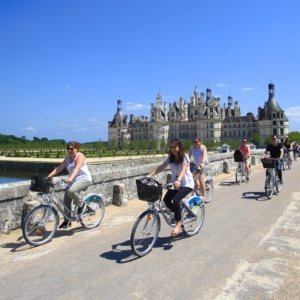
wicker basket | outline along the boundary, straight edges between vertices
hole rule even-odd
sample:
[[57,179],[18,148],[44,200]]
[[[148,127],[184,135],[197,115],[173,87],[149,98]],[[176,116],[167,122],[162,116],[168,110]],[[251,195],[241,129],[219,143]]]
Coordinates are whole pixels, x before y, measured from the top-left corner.
[[154,202],[160,199],[162,194],[162,185],[157,181],[152,178],[146,177],[145,178],[139,179],[136,180],[137,189],[138,199],[145,201],[152,202]]
[[48,194],[50,190],[50,186],[51,188],[53,186],[52,181],[46,178],[39,176],[33,176],[31,179],[30,191],[34,191],[43,193]]
[[237,162],[243,162],[244,160],[244,156],[242,155],[234,155],[234,161]]
[[274,165],[274,159],[270,158],[262,158],[261,161],[263,165],[264,168],[272,168],[276,167]]

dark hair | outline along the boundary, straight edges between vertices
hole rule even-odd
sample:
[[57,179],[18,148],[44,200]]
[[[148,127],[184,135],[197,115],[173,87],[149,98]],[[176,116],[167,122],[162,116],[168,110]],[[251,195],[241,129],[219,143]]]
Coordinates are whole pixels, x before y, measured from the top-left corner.
[[76,141],[71,141],[67,143],[67,149],[71,146],[72,146],[78,150],[80,149],[80,143]]
[[178,139],[174,139],[172,140],[171,140],[169,145],[171,146],[173,144],[177,145],[179,149],[179,155],[177,159],[174,154],[173,155],[169,148],[169,150],[168,155],[169,153],[169,161],[172,163],[179,164],[183,162],[184,155],[185,155],[183,147],[181,143]]

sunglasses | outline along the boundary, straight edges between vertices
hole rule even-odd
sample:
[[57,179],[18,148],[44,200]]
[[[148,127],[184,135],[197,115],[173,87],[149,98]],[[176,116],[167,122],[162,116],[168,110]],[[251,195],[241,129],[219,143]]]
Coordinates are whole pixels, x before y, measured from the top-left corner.
[[70,151],[68,150],[72,151],[75,149],[72,147],[68,147],[67,150]]
[[199,143],[201,141],[195,141],[192,143]]

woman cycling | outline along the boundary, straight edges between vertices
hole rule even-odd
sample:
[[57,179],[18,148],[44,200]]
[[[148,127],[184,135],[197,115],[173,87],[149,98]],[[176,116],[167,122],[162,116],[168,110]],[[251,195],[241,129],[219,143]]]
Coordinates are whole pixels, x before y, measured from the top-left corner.
[[165,195],[163,200],[168,208],[173,212],[174,212],[176,224],[174,228],[171,233],[173,237],[177,236],[181,230],[181,201],[194,187],[194,182],[193,177],[190,170],[190,160],[188,156],[184,152],[182,145],[180,141],[175,139],[170,142],[169,149],[169,154],[167,159],[151,173],[147,176],[152,176],[164,170],[168,166],[170,166],[172,174],[172,181],[174,185],[174,189],[169,189]]
[[[61,172],[65,168],[68,170],[69,176],[66,180],[67,186],[64,197],[64,203],[70,212],[71,210],[72,199],[78,207],[78,216],[84,211],[85,204],[81,198],[78,193],[84,190],[91,185],[92,181],[92,177],[89,171],[87,166],[86,159],[83,153],[79,152],[80,144],[81,143],[74,141],[67,143],[67,147],[68,155],[59,166],[54,169],[47,177],[51,177]],[[63,223],[58,228],[66,228],[71,225],[71,221],[69,221],[66,218]],[[66,209],[66,213],[68,212]]]

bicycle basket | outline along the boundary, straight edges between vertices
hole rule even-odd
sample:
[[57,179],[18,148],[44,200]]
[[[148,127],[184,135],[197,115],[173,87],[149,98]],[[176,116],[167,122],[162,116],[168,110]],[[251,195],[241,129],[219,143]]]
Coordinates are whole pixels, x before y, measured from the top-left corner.
[[242,162],[244,161],[244,157],[241,151],[240,150],[236,150],[234,153],[234,161],[237,162]]
[[138,199],[145,201],[152,202],[154,202],[160,199],[162,194],[162,185],[157,181],[152,178],[146,177],[145,178],[139,179],[136,180],[137,189]]
[[270,158],[262,158],[261,161],[263,165],[264,168],[274,168],[274,160]]
[[31,180],[30,190],[33,191],[45,193],[49,193],[51,185],[52,186],[53,186],[51,181],[46,178],[39,176],[33,176],[32,175]]

